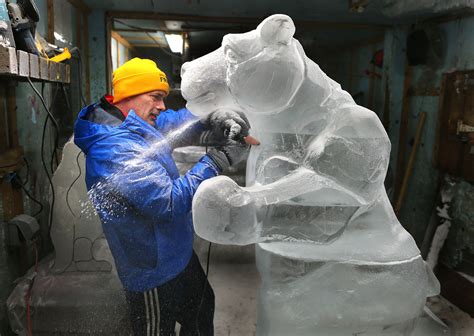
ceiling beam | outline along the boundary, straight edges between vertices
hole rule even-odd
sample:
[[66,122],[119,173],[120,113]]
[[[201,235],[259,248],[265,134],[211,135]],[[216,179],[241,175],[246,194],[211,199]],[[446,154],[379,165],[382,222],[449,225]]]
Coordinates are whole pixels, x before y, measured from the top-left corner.
[[133,47],[130,43],[129,41],[128,41],[124,38],[118,33],[116,31],[112,31],[111,34],[112,38],[116,39],[117,41],[129,49],[133,49]]
[[158,31],[162,32],[166,34],[177,34],[189,32],[211,32],[215,31],[217,32],[236,33],[245,32],[246,30],[242,28],[238,29],[239,28],[221,27],[223,28],[217,27],[213,28],[209,27],[186,27],[184,28],[171,30],[167,29],[127,29],[117,28],[119,29],[114,28],[114,31],[121,33],[121,32],[126,33],[132,33],[134,32],[139,33],[143,32],[144,33],[148,32],[149,33],[154,33]]
[[153,48],[167,48],[167,46],[159,45],[156,43],[152,43],[148,44],[144,43],[132,43],[133,47],[138,48],[142,47]]
[[155,33],[158,29],[141,29],[123,28],[117,28],[114,26],[113,30],[120,33],[121,32],[151,32]]
[[473,16],[474,16],[474,9],[470,8],[462,8],[442,15],[431,18],[428,19],[423,22],[428,23],[438,23],[438,24],[455,20],[458,20]]
[[[265,18],[228,17],[199,16],[193,15],[167,14],[151,12],[141,12],[119,11],[110,11],[106,14],[111,18],[154,20],[189,21],[202,22],[231,23],[255,27]],[[336,29],[354,29],[375,30],[386,29],[391,25],[377,24],[357,23],[333,22],[300,20],[294,20],[296,26],[299,27]]]
[[131,41],[139,40],[137,41],[150,41],[154,43],[156,43],[155,39],[157,42],[159,37],[150,37],[149,35],[145,35],[143,36],[127,36],[128,39],[132,40],[128,42],[132,44],[134,43],[132,42]]

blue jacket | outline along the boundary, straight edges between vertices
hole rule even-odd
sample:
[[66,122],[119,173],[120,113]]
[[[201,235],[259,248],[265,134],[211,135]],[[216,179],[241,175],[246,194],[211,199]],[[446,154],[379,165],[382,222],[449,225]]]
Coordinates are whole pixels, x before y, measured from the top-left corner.
[[[86,182],[90,197],[102,222],[104,232],[115,260],[118,274],[125,289],[131,291],[142,292],[160,285],[176,277],[186,266],[192,254],[193,232],[191,209],[193,195],[202,181],[219,174],[219,168],[207,154],[181,178],[171,155],[172,149],[165,135],[195,118],[187,109],[176,111],[168,110],[161,113],[156,122],[156,128],[148,124],[131,111],[125,120],[118,119],[103,109],[101,103],[95,103],[82,109],[75,123],[74,132],[74,141],[86,155]],[[186,129],[185,133],[190,137],[199,130],[198,122]]]

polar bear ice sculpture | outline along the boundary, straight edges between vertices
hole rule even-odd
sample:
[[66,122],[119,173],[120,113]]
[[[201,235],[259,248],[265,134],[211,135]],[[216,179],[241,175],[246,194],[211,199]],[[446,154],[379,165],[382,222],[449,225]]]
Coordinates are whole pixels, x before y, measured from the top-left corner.
[[195,114],[204,115],[218,109],[242,110],[252,123],[252,131],[261,142],[261,146],[252,148],[247,167],[247,187],[242,188],[226,177],[218,177],[202,183],[193,200],[193,216],[196,233],[205,239],[222,244],[244,244],[257,243],[257,263],[262,279],[258,326],[258,335],[351,335],[361,333],[365,335],[410,335],[427,297],[439,293],[439,284],[422,259],[413,239],[403,228],[394,215],[383,185],[389,159],[390,141],[376,115],[366,108],[356,105],[351,96],[307,57],[298,41],[293,38],[295,27],[291,19],[284,15],[273,15],[262,22],[256,30],[247,33],[226,35],[219,49],[194,61],[184,64],[182,72],[182,92],[188,103],[187,107]]

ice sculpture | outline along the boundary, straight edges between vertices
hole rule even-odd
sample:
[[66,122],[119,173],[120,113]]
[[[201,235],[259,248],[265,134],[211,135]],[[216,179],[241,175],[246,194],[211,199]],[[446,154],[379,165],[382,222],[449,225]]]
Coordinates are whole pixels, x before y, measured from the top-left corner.
[[89,200],[84,180],[85,172],[85,162],[84,155],[74,143],[72,137],[65,145],[63,152],[64,156],[52,179],[55,192],[55,202],[54,213],[51,230],[51,237],[55,250],[55,262],[52,268],[53,272],[80,271],[116,272],[113,259],[102,229],[102,225]]
[[247,165],[247,187],[240,187],[228,178],[220,175],[201,184],[193,200],[193,219],[197,235],[213,242],[239,245],[257,243],[257,264],[262,280],[257,331],[261,335],[412,335],[420,328],[419,318],[427,296],[439,294],[439,283],[422,259],[414,241],[397,220],[387,197],[383,184],[389,161],[390,143],[388,137],[376,115],[371,111],[354,103],[353,98],[306,56],[299,42],[293,38],[295,27],[290,17],[283,15],[273,15],[262,22],[256,30],[241,34],[225,35],[220,49],[184,65],[182,69],[182,92],[192,113],[203,116],[217,109],[244,111],[252,126],[251,133],[261,141],[261,145],[252,148]]

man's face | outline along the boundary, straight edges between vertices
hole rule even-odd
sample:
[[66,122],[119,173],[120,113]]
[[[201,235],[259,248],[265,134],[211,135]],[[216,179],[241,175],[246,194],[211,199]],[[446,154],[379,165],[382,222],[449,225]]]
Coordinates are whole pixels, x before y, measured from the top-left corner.
[[164,99],[166,95],[165,91],[157,90],[135,96],[129,99],[129,103],[130,109],[133,109],[138,116],[146,122],[152,126],[155,126],[155,122],[160,112],[165,110],[166,108],[164,103]]

